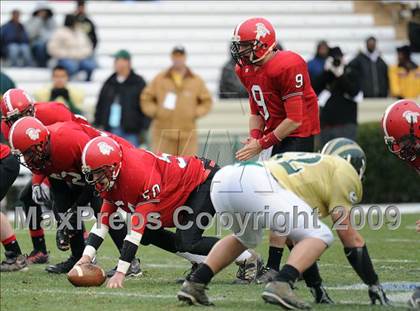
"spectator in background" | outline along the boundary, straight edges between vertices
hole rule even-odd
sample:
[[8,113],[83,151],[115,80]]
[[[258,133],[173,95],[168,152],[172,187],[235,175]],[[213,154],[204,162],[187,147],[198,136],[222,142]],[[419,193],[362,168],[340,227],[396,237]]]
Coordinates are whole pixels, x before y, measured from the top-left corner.
[[313,85],[314,89],[318,95],[318,101],[321,108],[320,114],[321,126],[321,144],[322,146],[331,139],[339,137],[345,137],[356,141],[357,125],[357,106],[361,99],[360,74],[357,69],[351,66],[346,66],[343,57],[343,53],[339,47],[330,48],[329,56],[325,63],[324,70]]
[[311,59],[308,63],[308,70],[310,77],[311,81],[314,82],[324,71],[325,60],[327,59],[329,52],[329,47],[326,41],[323,40],[318,42],[315,55],[313,59]]
[[74,15],[76,16],[76,19],[80,26],[82,31],[88,36],[92,44],[93,49],[95,49],[97,45],[98,41],[96,33],[95,26],[91,19],[87,17],[86,13],[86,9],[85,7],[86,1],[82,0],[78,0],[77,2],[77,6],[76,11]]
[[84,98],[84,92],[81,90],[68,85],[69,76],[65,68],[61,66],[57,65],[52,72],[52,84],[36,91],[34,95],[36,102],[50,102],[52,101],[61,102],[67,105],[68,107],[73,113],[82,115]]
[[14,82],[11,78],[1,71],[0,72],[0,101],[1,99],[3,94],[8,90],[12,88],[15,88],[16,86]]
[[235,72],[235,68],[236,64],[233,58],[229,56],[229,60],[225,64],[222,69],[221,78],[219,84],[219,98],[222,99],[244,98],[248,98],[248,93],[238,78]]
[[96,64],[92,56],[92,44],[87,36],[78,26],[74,15],[66,15],[65,19],[64,26],[56,30],[48,43],[47,48],[50,55],[54,58],[58,60],[58,64],[66,69],[71,77],[80,71],[86,71],[86,81],[90,81],[92,73],[96,66]]
[[366,50],[362,51],[351,61],[351,65],[357,68],[357,69],[361,74],[361,85],[364,97],[387,97],[389,88],[388,83],[388,67],[384,60],[381,58],[379,50],[377,48],[377,41],[375,37],[372,36],[366,39]]
[[10,63],[12,67],[20,66],[23,67],[32,65],[32,57],[29,44],[29,38],[24,26],[20,21],[20,10],[12,10],[12,17],[10,21],[3,25],[0,29],[1,44],[2,56],[6,58]]
[[36,62],[39,67],[47,67],[47,62],[49,57],[47,51],[47,43],[51,37],[57,26],[51,9],[47,3],[41,2],[38,3],[36,8],[28,22],[26,24],[26,28],[30,41],[32,51],[34,58]]
[[415,62],[411,60],[411,53],[409,45],[405,45],[397,48],[398,61],[398,65],[390,66],[389,71],[389,80],[391,95],[397,98],[411,98],[415,99],[420,96],[420,70]]
[[101,128],[112,132],[126,139],[136,146],[144,144],[147,131],[151,121],[142,113],[139,102],[141,93],[146,85],[145,80],[141,76],[136,74],[132,68],[131,61],[131,56],[127,50],[120,50],[114,55],[115,59],[114,64],[114,72],[105,82],[101,89],[96,108],[94,124]]
[[141,97],[141,105],[142,109],[146,115],[153,119],[152,124],[152,148],[154,152],[162,152],[171,154],[184,156],[197,154],[198,150],[198,139],[196,131],[196,120],[208,113],[212,105],[212,98],[203,80],[189,69],[186,64],[186,52],[183,46],[176,46],[171,53],[172,65],[170,68],[158,74],[144,90]]
[[412,19],[409,21],[408,26],[408,31],[407,31],[410,43],[410,47],[412,52],[416,53],[420,53],[420,8],[416,6],[416,8],[412,10]]

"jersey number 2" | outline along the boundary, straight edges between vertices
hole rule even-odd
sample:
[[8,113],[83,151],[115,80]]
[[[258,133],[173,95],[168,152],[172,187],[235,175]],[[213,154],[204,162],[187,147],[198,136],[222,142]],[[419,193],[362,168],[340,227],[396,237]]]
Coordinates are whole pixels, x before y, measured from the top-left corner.
[[259,85],[253,85],[251,89],[252,95],[254,100],[260,108],[261,106],[262,108],[264,113],[263,118],[264,116],[264,120],[268,120],[270,116],[269,117],[269,112],[266,105],[261,88]]

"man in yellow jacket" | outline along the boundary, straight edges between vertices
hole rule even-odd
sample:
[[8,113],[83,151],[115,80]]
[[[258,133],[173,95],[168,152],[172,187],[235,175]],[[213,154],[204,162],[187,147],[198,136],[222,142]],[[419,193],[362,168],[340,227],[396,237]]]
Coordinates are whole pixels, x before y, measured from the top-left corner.
[[211,95],[203,80],[186,66],[186,54],[185,49],[181,46],[176,46],[173,50],[171,55],[173,64],[170,68],[158,74],[144,90],[141,96],[141,108],[144,114],[152,118],[151,132],[152,136],[152,148],[154,152],[159,152],[185,156],[198,154],[198,141],[196,127],[196,120],[208,113],[212,105],[212,100]]
[[389,71],[389,78],[391,95],[398,98],[410,98],[415,99],[420,97],[420,68],[411,60],[410,53],[410,46],[403,46],[398,48],[397,47],[398,59],[398,65],[390,66]]

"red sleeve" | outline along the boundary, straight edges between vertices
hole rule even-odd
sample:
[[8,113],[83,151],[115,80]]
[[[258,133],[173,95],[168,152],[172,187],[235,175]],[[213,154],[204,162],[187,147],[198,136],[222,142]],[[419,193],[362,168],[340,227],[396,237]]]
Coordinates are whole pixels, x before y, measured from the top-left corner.
[[117,209],[117,207],[113,204],[110,202],[106,200],[103,200],[103,203],[100,212],[100,219],[98,220],[100,223],[109,227],[109,218]]
[[304,81],[308,76],[307,70],[307,66],[303,59],[298,58],[297,61],[290,65],[286,70],[282,71],[279,77],[279,84],[281,89],[282,95],[282,99],[284,102],[285,109],[287,117],[288,118],[296,122],[302,122],[303,118],[303,109],[304,111],[303,102],[303,97],[305,84],[311,81]]
[[302,96],[295,96],[286,100],[284,104],[285,109],[287,117],[287,118],[299,123],[303,121],[303,103]]

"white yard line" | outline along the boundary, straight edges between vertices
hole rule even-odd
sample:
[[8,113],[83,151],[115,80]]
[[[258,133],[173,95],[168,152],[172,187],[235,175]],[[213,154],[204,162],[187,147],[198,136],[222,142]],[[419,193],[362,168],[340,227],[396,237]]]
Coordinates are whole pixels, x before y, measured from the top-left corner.
[[[89,295],[91,297],[97,295],[97,296],[118,297],[133,297],[143,299],[166,299],[175,300],[177,299],[175,294],[171,295],[155,294],[144,294],[125,291],[83,289],[85,290],[71,289],[66,290],[64,289],[27,289],[21,288],[17,289],[1,288],[2,294],[19,296],[22,294],[31,294],[70,295],[75,295],[79,294],[83,296]],[[394,293],[388,295],[393,302],[399,302],[403,307],[411,294],[408,292],[400,292]],[[337,301],[337,304],[364,305],[369,305],[369,302],[353,301],[346,300],[344,301]],[[211,301],[220,301],[237,302],[237,300],[219,296],[211,296]],[[328,287],[329,290],[340,290],[344,289],[349,290],[360,290],[366,288],[359,288],[348,286],[350,287]],[[252,302],[260,301],[259,293],[255,293],[255,298],[241,298],[241,301]],[[396,306],[401,306],[399,305],[393,304]]]

